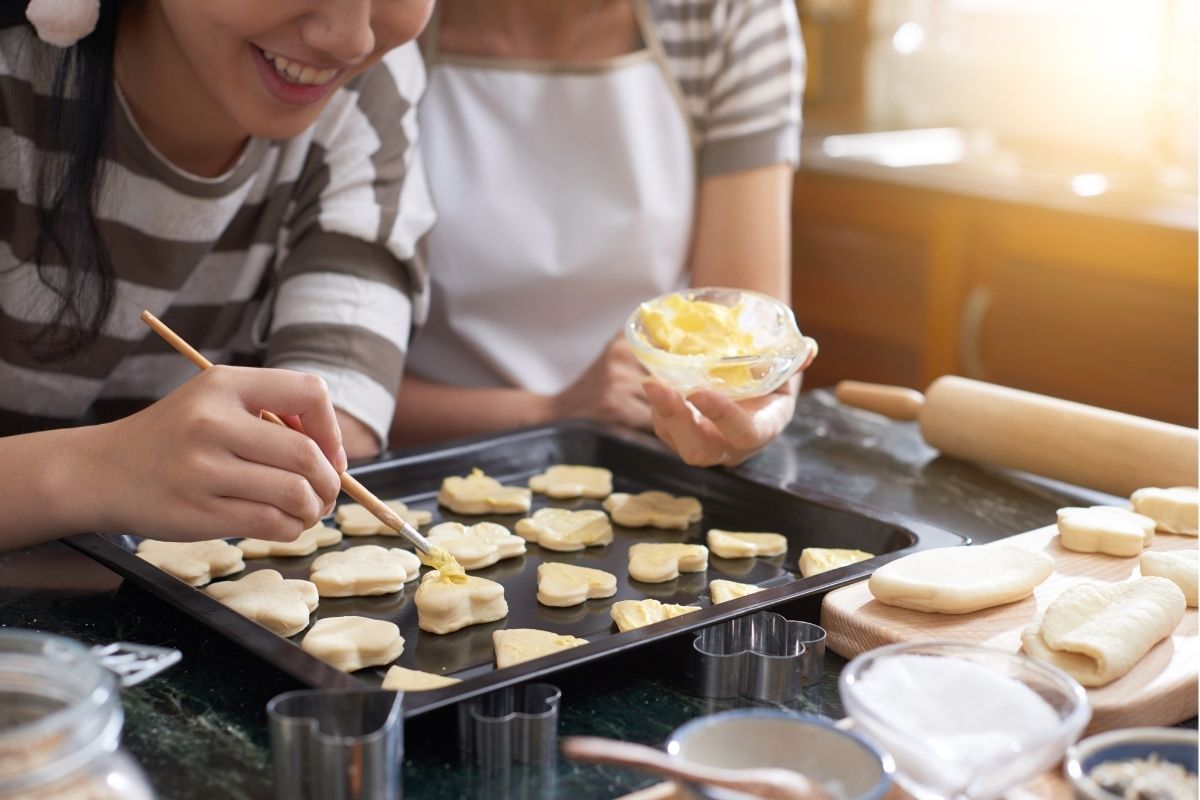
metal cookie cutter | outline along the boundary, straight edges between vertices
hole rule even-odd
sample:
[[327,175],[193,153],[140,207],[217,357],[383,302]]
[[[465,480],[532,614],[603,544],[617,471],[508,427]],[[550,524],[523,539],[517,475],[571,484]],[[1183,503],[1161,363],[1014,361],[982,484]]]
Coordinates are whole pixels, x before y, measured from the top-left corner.
[[693,673],[696,692],[704,697],[717,698],[745,697],[772,702],[785,702],[799,696],[804,688],[818,683],[822,675],[826,633],[820,626],[805,622],[791,621],[776,613],[761,611],[754,614],[734,619],[702,629],[694,639]]
[[270,727],[276,798],[280,800],[393,800],[402,796],[403,727],[402,710],[403,693],[368,689],[320,689],[291,691],[274,697],[267,705]]
[[544,683],[532,683],[498,690],[483,696],[466,700],[458,704],[459,746],[463,756],[478,766],[488,769],[502,769],[514,763],[538,765],[553,763],[557,757],[557,731],[561,692],[557,687]]

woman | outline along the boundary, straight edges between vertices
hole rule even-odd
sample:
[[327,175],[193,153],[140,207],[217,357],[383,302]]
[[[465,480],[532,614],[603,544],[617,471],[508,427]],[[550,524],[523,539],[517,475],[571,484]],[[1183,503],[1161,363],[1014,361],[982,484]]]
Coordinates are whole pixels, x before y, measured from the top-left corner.
[[736,464],[769,442],[791,418],[798,379],[771,397],[739,403],[705,391],[685,399],[662,385],[649,383],[617,331],[638,302],[686,285],[735,286],[789,298],[789,216],[792,170],[798,158],[803,57],[793,0],[444,0],[422,43],[431,81],[420,111],[426,164],[440,220],[428,239],[427,259],[434,287],[430,322],[414,343],[393,429],[393,444],[474,433],[571,416],[588,416],[654,430],[688,462]]
[[[410,325],[424,315],[426,281],[414,258],[415,243],[434,219],[415,153],[415,103],[423,86],[423,67],[411,41],[428,19],[432,0],[283,0],[272,2],[161,0],[4,0],[0,5],[0,457],[6,477],[0,484],[0,546],[13,546],[82,530],[115,530],[185,540],[228,534],[291,540],[332,506],[347,457],[374,453],[387,435]],[[216,368],[200,374],[137,321],[147,307],[216,362],[266,365],[275,369]],[[309,436],[262,421],[261,409],[296,417]]]

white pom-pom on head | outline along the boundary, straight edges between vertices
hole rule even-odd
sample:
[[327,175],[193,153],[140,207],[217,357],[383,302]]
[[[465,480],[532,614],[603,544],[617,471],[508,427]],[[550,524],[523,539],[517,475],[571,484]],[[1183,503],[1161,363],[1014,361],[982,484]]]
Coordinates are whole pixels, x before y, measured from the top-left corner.
[[63,48],[70,47],[93,31],[98,21],[100,0],[30,0],[26,12],[26,17],[34,27],[40,39],[50,44]]

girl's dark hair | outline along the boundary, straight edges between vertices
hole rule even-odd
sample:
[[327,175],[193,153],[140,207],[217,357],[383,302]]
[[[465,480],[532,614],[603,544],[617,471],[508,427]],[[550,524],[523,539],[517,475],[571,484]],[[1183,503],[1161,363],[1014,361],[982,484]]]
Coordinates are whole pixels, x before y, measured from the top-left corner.
[[[38,230],[32,258],[42,282],[58,297],[58,305],[51,323],[28,343],[40,360],[51,361],[74,356],[97,339],[114,301],[115,281],[112,261],[93,215],[102,184],[102,161],[113,98],[113,63],[116,41],[118,0],[101,0],[99,18],[95,30],[72,47],[59,50],[53,74],[53,92],[45,118],[38,121],[45,147],[62,158],[41,158],[37,176]],[[28,0],[0,0],[0,30],[29,24],[25,16]],[[61,271],[46,268],[61,263]],[[23,46],[36,46],[32,40]]]

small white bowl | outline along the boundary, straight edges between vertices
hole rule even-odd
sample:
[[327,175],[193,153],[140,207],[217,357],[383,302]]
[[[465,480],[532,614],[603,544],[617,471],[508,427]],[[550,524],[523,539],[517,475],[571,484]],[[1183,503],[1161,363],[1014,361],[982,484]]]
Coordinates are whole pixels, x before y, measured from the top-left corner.
[[1120,800],[1120,796],[1105,789],[1089,778],[1087,773],[1103,762],[1149,758],[1153,753],[1162,761],[1178,764],[1194,774],[1198,771],[1198,731],[1175,728],[1158,728],[1148,727],[1116,730],[1096,735],[1083,740],[1068,750],[1063,770],[1073,787],[1076,797],[1082,800]]
[[[633,311],[624,328],[626,337],[640,363],[659,380],[685,394],[704,389],[717,391],[733,399],[742,399],[766,395],[776,390],[804,364],[816,343],[799,332],[792,310],[779,300],[756,292],[723,288],[697,288],[666,294],[646,302]],[[728,356],[705,354],[686,355],[669,352],[655,345],[646,333],[642,315],[642,306],[656,307],[675,295],[689,301],[704,301],[733,308],[739,306],[738,326],[753,336],[753,352],[744,355]]]

